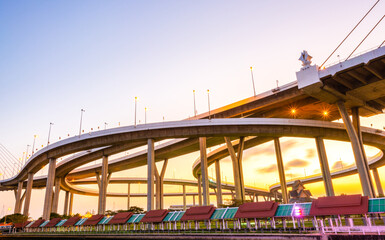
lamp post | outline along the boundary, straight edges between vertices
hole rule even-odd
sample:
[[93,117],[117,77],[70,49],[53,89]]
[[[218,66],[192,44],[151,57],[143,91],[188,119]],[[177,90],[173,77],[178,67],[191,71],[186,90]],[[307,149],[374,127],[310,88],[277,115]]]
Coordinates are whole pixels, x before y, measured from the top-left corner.
[[252,67],[250,67],[252,82],[253,86],[254,96],[256,96],[256,93],[254,79],[253,74]]
[[24,164],[27,162],[28,156],[28,152],[30,145],[27,145],[26,153],[25,157]]
[[82,127],[82,119],[83,113],[86,111],[83,109],[81,109],[81,114],[80,123],[79,134],[79,138],[80,138]]
[[147,107],[145,107],[145,124],[147,124]]
[[47,147],[50,143],[50,137],[51,129],[52,125],[54,125],[51,121],[50,123],[48,136]]
[[197,114],[196,107],[195,93],[195,90],[193,90],[193,95],[194,109],[194,117],[196,117],[196,112]]
[[108,124],[106,121],[104,124],[105,128],[104,127],[105,131]]
[[210,98],[209,89],[207,89],[208,103],[209,116],[209,120],[211,120],[211,116],[210,105]]
[[135,117],[134,121],[134,125],[136,128],[136,120],[137,106],[137,97],[135,97],[135,115],[134,113]]
[[34,138],[32,148],[32,156],[34,154],[35,142],[35,141],[37,137],[37,135],[34,135]]

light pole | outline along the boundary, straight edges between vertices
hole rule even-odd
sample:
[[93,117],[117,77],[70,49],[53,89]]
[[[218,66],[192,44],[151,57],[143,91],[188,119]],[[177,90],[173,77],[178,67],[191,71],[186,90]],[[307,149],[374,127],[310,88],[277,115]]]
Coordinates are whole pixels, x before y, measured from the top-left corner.
[[254,96],[256,96],[256,93],[254,79],[253,74],[252,67],[250,67],[251,74],[253,86]]
[[47,147],[50,143],[50,137],[51,129],[52,125],[54,125],[51,121],[50,123],[48,136]]
[[27,145],[26,153],[24,165],[27,161],[28,157],[28,152],[30,145]]
[[104,122],[105,128],[104,127],[105,131],[108,124],[106,121],[105,124]]
[[145,107],[145,124],[147,124],[147,107]]
[[208,102],[209,116],[209,120],[211,120],[211,116],[210,105],[210,100],[209,89],[207,89]]
[[34,154],[35,142],[35,141],[37,137],[37,135],[34,135],[34,137],[32,149],[32,156]]
[[136,120],[137,106],[137,97],[135,97],[135,115],[134,113],[135,117],[134,121],[134,125],[136,128]]
[[85,112],[85,110],[83,109],[81,109],[81,114],[80,123],[79,134],[79,138],[80,138],[82,127],[82,120],[83,112]]
[[196,117],[196,112],[197,114],[196,107],[195,93],[195,90],[193,90],[193,95],[194,109],[194,117]]

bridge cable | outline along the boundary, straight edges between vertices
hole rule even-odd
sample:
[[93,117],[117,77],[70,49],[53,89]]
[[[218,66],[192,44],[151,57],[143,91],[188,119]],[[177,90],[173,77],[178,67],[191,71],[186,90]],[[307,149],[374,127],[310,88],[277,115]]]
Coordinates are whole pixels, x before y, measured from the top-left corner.
[[352,55],[358,48],[366,39],[371,33],[378,25],[384,18],[385,16],[384,14],[383,16],[377,23],[370,31],[363,39],[358,45],[346,59],[345,61],[349,59]]
[[329,59],[337,50],[351,34],[358,26],[366,17],[378,3],[381,0],[377,0],[377,1],[364,16],[356,25],[350,32],[343,40],[335,49],[321,65],[319,68],[323,68],[322,67]]

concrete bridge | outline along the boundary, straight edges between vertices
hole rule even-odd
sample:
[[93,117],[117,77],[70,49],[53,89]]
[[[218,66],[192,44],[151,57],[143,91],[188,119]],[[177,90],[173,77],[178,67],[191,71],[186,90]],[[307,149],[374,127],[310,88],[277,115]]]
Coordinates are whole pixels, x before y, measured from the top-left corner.
[[[385,106],[385,46],[322,70],[315,66],[304,66],[297,74],[297,81],[272,90],[183,121],[168,122],[122,127],[94,132],[73,137],[51,144],[35,153],[16,176],[0,181],[0,190],[16,190],[16,199],[15,212],[21,212],[23,187],[25,189],[24,214],[28,214],[30,205],[31,193],[34,184],[34,174],[48,164],[48,176],[40,181],[36,179],[36,185],[39,181],[46,189],[43,213],[43,218],[48,219],[51,212],[57,212],[59,194],[60,190],[67,191],[65,203],[69,204],[69,193],[78,191],[70,183],[77,180],[96,176],[99,200],[98,213],[104,213],[106,206],[107,187],[112,173],[141,166],[147,166],[147,209],[162,208],[164,173],[169,159],[200,150],[200,157],[192,169],[198,180],[198,191],[202,197],[201,205],[209,205],[209,182],[207,170],[208,165],[213,163],[217,165],[217,181],[216,185],[218,204],[221,200],[222,188],[218,161],[224,153],[230,155],[233,166],[235,198],[241,201],[245,199],[245,191],[242,169],[243,149],[273,140],[275,147],[283,202],[288,202],[287,187],[279,138],[283,136],[304,137],[315,137],[326,191],[328,196],[334,195],[330,172],[327,161],[323,139],[343,140],[351,142],[357,168],[348,174],[358,171],[364,195],[371,197],[375,196],[373,184],[370,177],[369,168],[375,169],[383,164],[383,157],[369,164],[363,148],[364,143],[379,148],[382,152],[384,148],[384,132],[376,129],[364,128],[360,127],[360,116],[370,116],[381,113]],[[127,156],[109,161],[108,156],[139,147],[146,147],[146,149]],[[226,147],[208,154],[206,149],[224,143]],[[78,168],[97,159],[102,159],[102,163],[92,167]],[[164,167],[158,171],[154,163],[158,161],[164,161]],[[75,155],[57,163],[57,159],[75,153]],[[339,118],[343,120],[344,124],[330,122]],[[167,139],[171,140],[157,146],[153,144]],[[157,195],[155,200],[155,181]]]

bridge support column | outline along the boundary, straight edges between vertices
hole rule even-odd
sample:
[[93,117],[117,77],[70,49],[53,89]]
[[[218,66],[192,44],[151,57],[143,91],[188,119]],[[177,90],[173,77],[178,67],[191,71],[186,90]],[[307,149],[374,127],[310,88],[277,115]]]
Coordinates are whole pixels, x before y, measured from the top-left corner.
[[34,174],[32,173],[28,173],[28,177],[26,189],[25,191],[26,195],[24,205],[23,215],[28,216],[29,214],[29,209],[31,197],[32,190],[33,184],[33,178]]
[[283,203],[288,203],[288,196],[287,187],[283,162],[281,148],[279,138],[274,138],[275,151],[277,160],[277,164],[280,181],[281,188],[283,200]]
[[186,185],[182,185],[183,187],[183,209],[185,212],[186,208]]
[[217,197],[216,195],[217,201],[217,205],[218,209],[223,203],[222,196],[222,190],[221,177],[220,168],[220,164],[219,160],[216,160],[215,162],[216,180],[216,187]]
[[17,191],[15,197],[15,206],[14,213],[21,213],[21,209],[22,203],[21,198],[23,186],[23,181],[19,181],[18,184]]
[[361,149],[364,162],[364,166],[368,176],[369,176],[369,183],[374,196],[375,196],[375,191],[373,182],[370,174],[370,170],[366,154],[363,143],[362,136],[361,127],[360,122],[359,109],[358,107],[355,107],[351,109],[352,115],[352,121],[353,125],[358,137],[360,146]]
[[68,211],[69,197],[70,192],[68,191],[66,191],[65,194],[65,198],[63,211],[63,215],[68,215]]
[[206,137],[200,137],[199,140],[200,149],[201,169],[202,182],[203,198],[203,205],[206,206],[210,205],[209,185],[208,172],[207,156],[206,141]]
[[130,209],[130,183],[128,183],[127,189],[128,187],[127,201],[127,209]]
[[103,156],[102,159],[102,163],[101,178],[99,177],[99,173],[97,173],[97,178],[99,189],[98,209],[98,214],[104,214],[106,209],[106,202],[107,188],[109,180],[109,179],[111,176],[112,175],[108,173],[108,156]]
[[156,209],[163,209],[164,205],[164,198],[163,183],[164,177],[168,162],[168,159],[165,159],[163,164],[162,169],[160,175],[159,173],[155,164],[154,163],[155,169],[156,187]]
[[49,220],[50,218],[51,209],[52,205],[53,187],[55,178],[56,160],[57,159],[51,158],[49,160],[49,165],[47,179],[45,195],[45,199],[44,203],[43,214],[42,218],[46,220]]
[[225,137],[225,140],[229,154],[232,160],[233,172],[234,177],[235,193],[235,199],[240,202],[242,202],[245,200],[245,196],[243,178],[242,158],[243,154],[244,142],[244,137],[241,137],[239,143],[238,150],[238,154],[236,154],[233,146],[230,139],[231,138]]
[[325,148],[324,141],[322,137],[317,137],[315,138],[317,150],[319,158],[320,165],[323,179],[325,190],[327,196],[334,196],[334,192],[329,166]]
[[154,143],[154,139],[148,139],[148,144],[147,163],[147,168],[148,172],[147,181],[147,211],[153,210],[154,208],[154,187],[155,167],[155,158]]
[[373,168],[372,170],[373,174],[377,189],[378,195],[380,197],[384,197],[384,194],[380,179],[379,175],[378,170],[377,168]]
[[52,212],[54,213],[58,213],[58,206],[60,190],[60,183],[61,179],[59,178],[55,178],[55,188],[53,201],[52,206]]
[[[202,183],[201,179],[202,181],[201,175],[198,175],[198,200],[199,206],[202,206]],[[195,201],[195,198],[194,199]]]
[[74,193],[71,192],[70,194],[69,205],[68,215],[70,215],[70,217],[73,213],[73,203]]
[[360,142],[357,134],[350,119],[346,108],[344,102],[338,100],[337,104],[340,114],[342,118],[351,143],[360,180],[362,189],[364,195],[373,198],[374,194],[372,190],[370,176],[366,170],[364,158],[362,151]]

